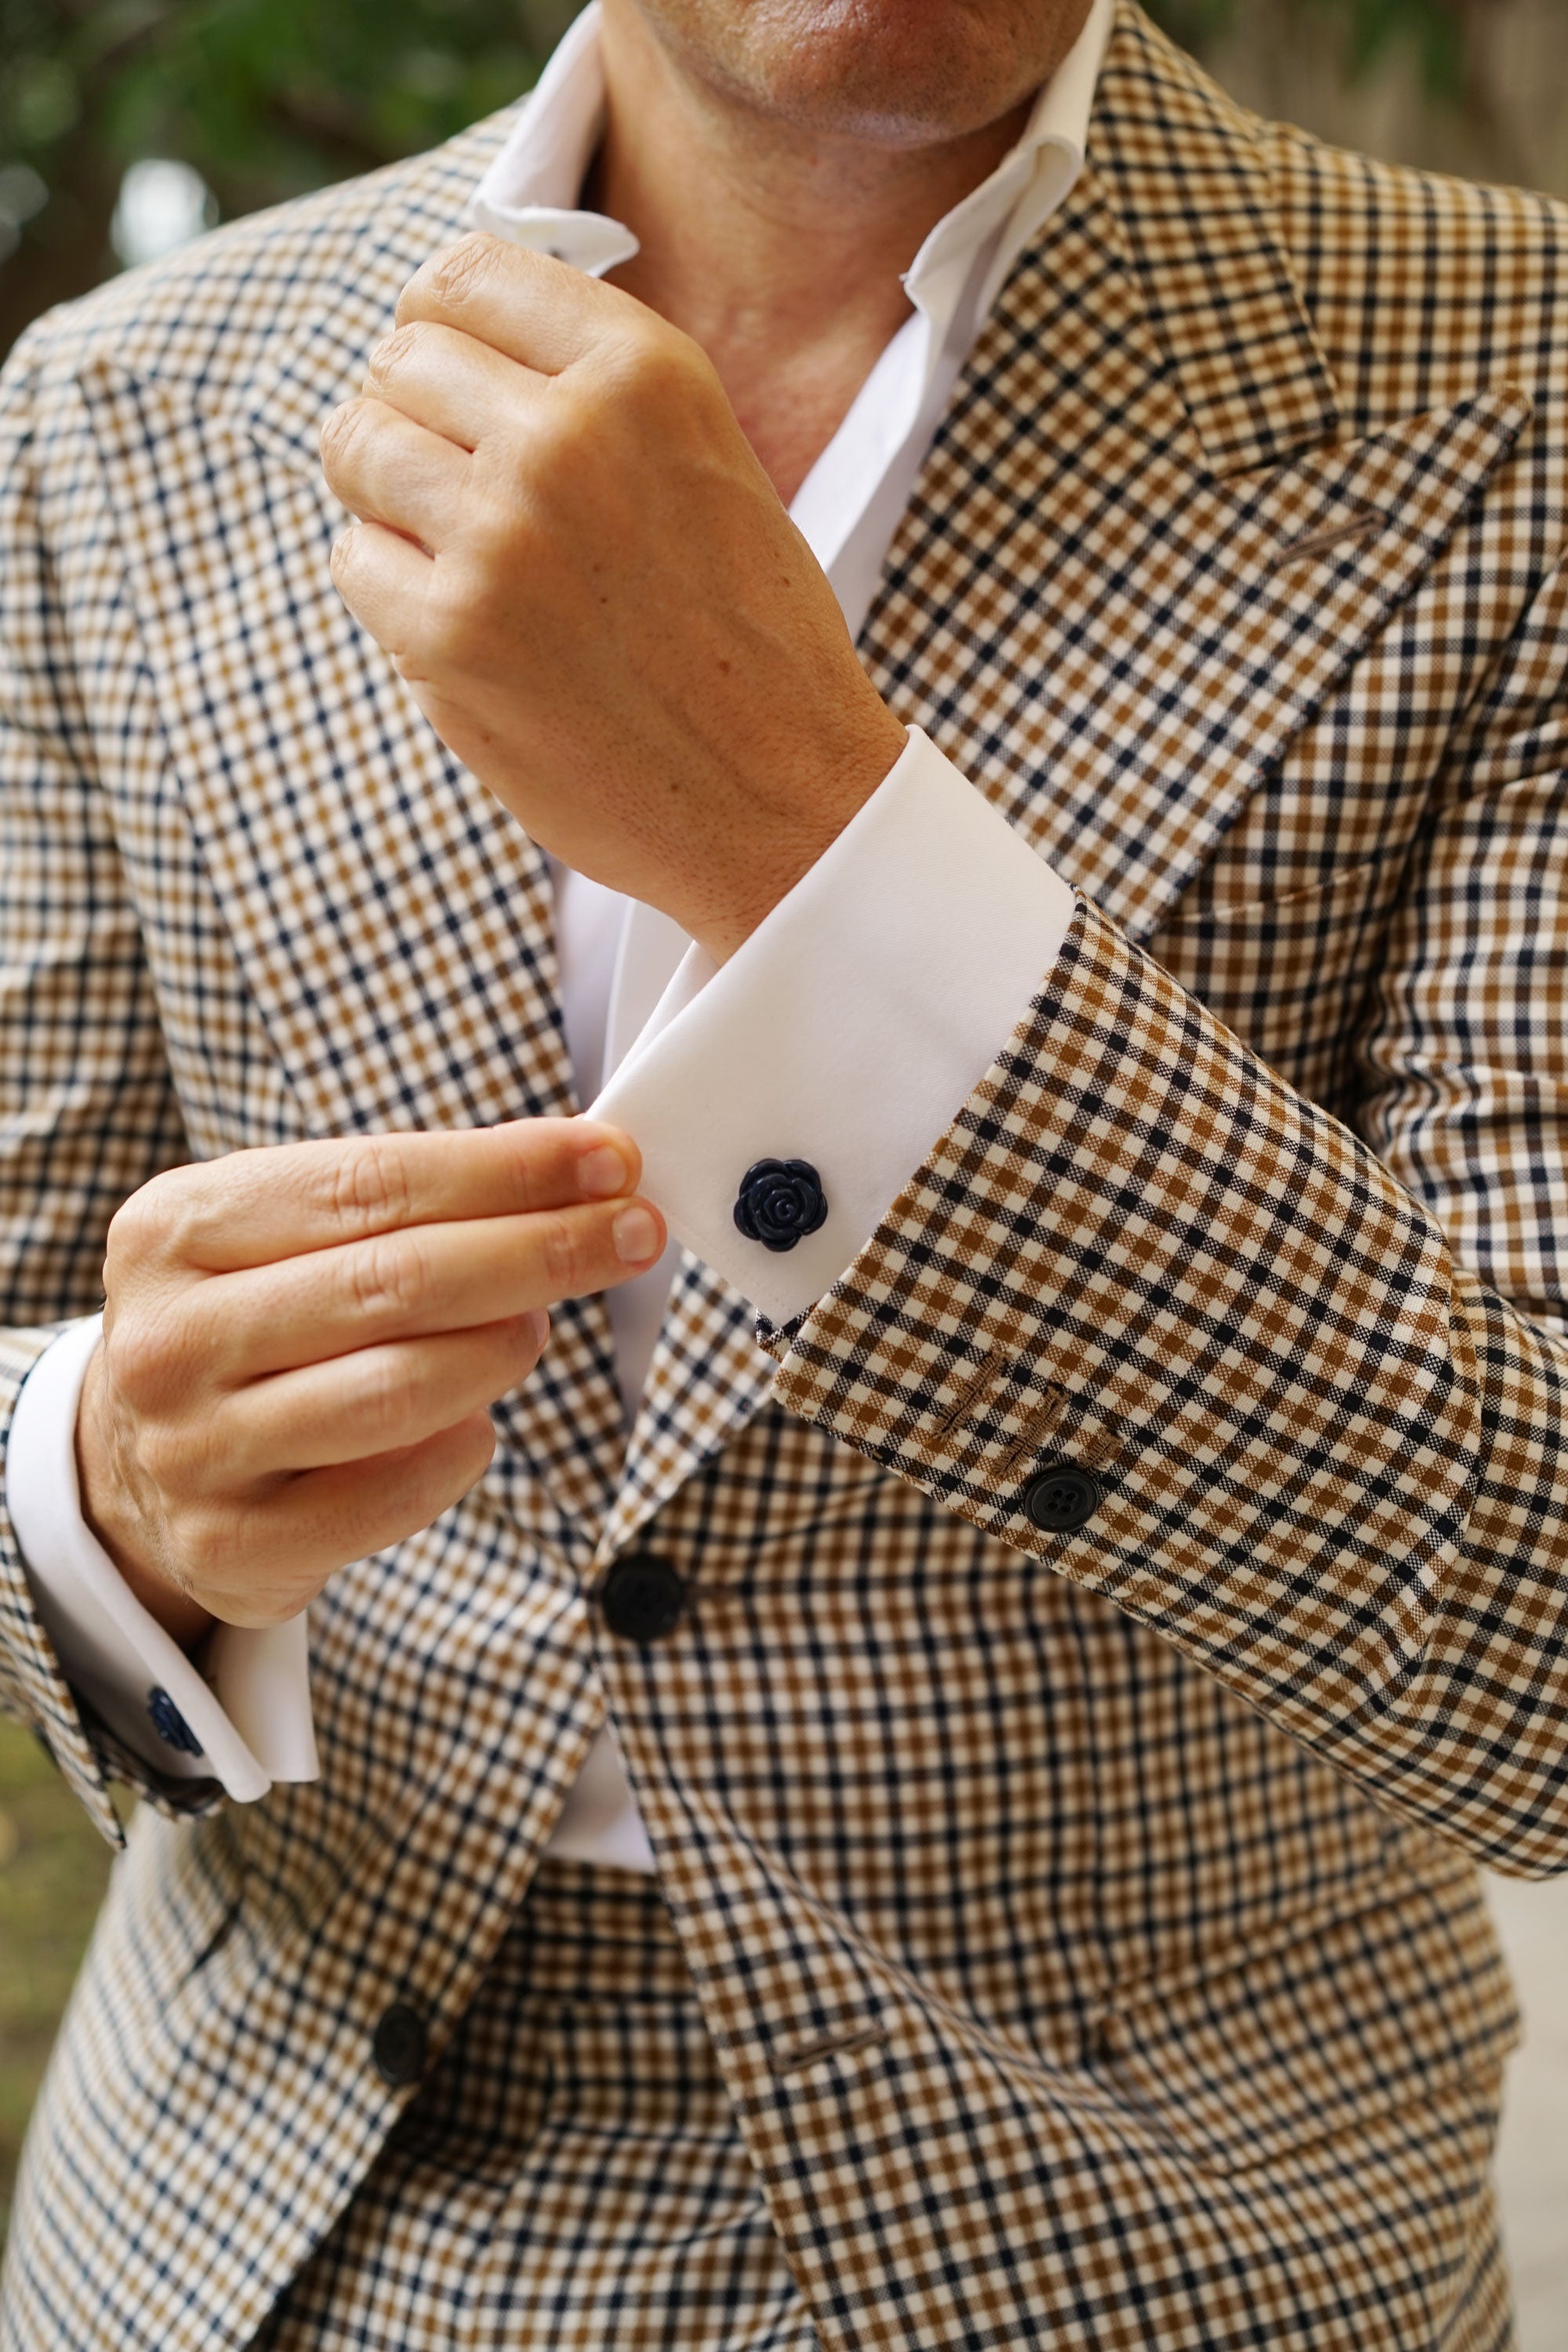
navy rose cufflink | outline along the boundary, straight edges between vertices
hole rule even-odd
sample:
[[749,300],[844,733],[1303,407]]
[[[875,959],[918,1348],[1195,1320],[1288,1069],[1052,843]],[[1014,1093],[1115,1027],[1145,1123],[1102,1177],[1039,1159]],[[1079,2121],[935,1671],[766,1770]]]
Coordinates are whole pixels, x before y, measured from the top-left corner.
[[147,1710],[154,1729],[161,1739],[177,1751],[195,1757],[202,1755],[204,1751],[200,1743],[167,1691],[159,1685],[147,1694]]
[[742,1235],[773,1252],[786,1252],[823,1226],[828,1213],[828,1203],[816,1169],[805,1160],[761,1159],[743,1176],[733,1213],[735,1225]]

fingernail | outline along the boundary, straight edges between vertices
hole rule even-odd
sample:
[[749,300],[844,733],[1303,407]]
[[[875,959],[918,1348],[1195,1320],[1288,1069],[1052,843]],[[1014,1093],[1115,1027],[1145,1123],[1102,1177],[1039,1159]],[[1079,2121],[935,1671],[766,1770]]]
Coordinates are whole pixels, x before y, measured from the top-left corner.
[[625,1189],[628,1175],[627,1164],[623,1155],[612,1146],[601,1144],[582,1156],[578,1163],[577,1175],[580,1192],[585,1197],[609,1197]]
[[542,1310],[531,1310],[529,1318],[534,1344],[542,1351],[548,1339],[551,1328],[549,1315]]
[[616,1249],[622,1261],[630,1264],[651,1259],[657,1255],[660,1245],[658,1229],[653,1215],[645,1206],[634,1205],[621,1213],[615,1221],[613,1231]]

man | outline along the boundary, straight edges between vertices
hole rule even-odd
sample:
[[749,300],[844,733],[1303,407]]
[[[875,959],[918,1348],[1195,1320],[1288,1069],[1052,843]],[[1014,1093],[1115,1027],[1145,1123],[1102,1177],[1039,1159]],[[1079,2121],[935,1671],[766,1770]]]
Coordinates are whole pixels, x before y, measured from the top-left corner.
[[1351,160],[1238,113],[1127,4],[604,0],[516,121],[226,235],[39,327],[7,375],[7,1668],[13,1695],[110,1835],[109,1777],[143,1795],[35,2122],[5,2290],[6,2346],[403,2346],[1497,2347],[1510,2332],[1487,2169],[1511,2012],[1473,1864],[1545,1874],[1568,1857],[1564,1227],[1563,431],[1557,211]]

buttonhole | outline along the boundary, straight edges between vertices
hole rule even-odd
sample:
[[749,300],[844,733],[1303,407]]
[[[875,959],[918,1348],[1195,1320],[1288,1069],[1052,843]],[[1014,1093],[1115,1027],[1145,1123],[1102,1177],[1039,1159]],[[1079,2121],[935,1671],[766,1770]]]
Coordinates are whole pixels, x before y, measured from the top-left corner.
[[972,1408],[1008,1361],[1002,1348],[993,1347],[983,1353],[977,1361],[964,1371],[955,1391],[944,1403],[939,1403],[934,1433],[939,1439],[948,1437],[968,1415]]
[[1278,569],[1312,558],[1344,544],[1363,541],[1382,531],[1388,519],[1376,508],[1363,507],[1352,519],[1290,540],[1274,554],[1271,568]]
[[786,2074],[805,2068],[828,2056],[850,2054],[886,2042],[887,2030],[877,2024],[847,2032],[818,2036],[781,2055],[776,2070],[779,2074]]

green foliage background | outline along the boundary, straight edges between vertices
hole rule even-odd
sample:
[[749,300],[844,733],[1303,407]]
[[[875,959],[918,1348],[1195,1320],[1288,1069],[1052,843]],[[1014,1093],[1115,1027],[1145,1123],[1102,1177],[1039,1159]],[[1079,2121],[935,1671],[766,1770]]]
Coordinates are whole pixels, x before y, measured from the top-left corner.
[[[0,352],[37,310],[89,287],[114,268],[107,231],[120,177],[127,163],[145,154],[182,157],[203,173],[225,217],[420,150],[530,87],[578,0],[0,0],[0,168],[23,163],[40,174],[49,196],[0,266]],[[1402,43],[1433,89],[1461,96],[1473,34],[1487,0],[1148,0],[1154,16],[1201,55],[1247,8],[1320,20],[1324,38],[1339,42],[1352,75]],[[12,241],[0,217],[0,247]]]

